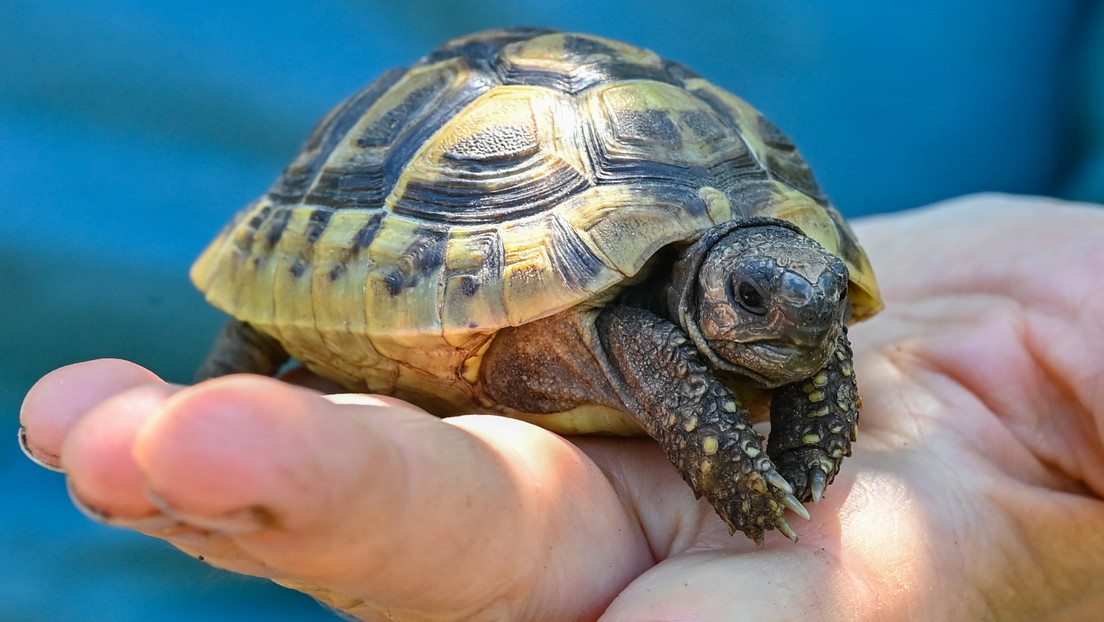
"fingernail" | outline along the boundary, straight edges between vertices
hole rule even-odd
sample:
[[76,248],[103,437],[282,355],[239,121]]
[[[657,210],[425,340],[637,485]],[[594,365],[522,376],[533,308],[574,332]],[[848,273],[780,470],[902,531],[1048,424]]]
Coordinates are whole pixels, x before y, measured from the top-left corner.
[[93,505],[82,499],[75,489],[71,480],[67,480],[67,490],[72,502],[84,515],[97,522],[115,527],[131,529],[139,531],[154,531],[165,530],[179,525],[179,521],[172,517],[159,513],[141,517],[129,517],[115,516],[103,509]]
[[230,535],[253,533],[273,527],[278,522],[272,511],[262,506],[251,506],[241,509],[214,516],[206,516],[182,511],[177,508],[155,493],[147,490],[147,495],[163,514],[174,517],[178,521],[197,527],[208,530]]
[[24,454],[33,462],[38,465],[49,470],[57,472],[64,472],[59,465],[45,461],[43,458],[39,457],[35,451],[30,448],[27,437],[25,427],[20,427],[18,431],[18,437],[19,445]]

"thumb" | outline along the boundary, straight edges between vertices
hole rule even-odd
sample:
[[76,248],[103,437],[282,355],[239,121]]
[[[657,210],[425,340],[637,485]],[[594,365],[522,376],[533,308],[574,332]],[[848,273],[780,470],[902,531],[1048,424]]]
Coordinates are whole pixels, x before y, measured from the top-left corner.
[[157,505],[177,519],[213,533],[206,543],[189,533],[178,544],[218,565],[253,567],[221,556],[251,556],[275,579],[367,618],[383,612],[398,619],[454,619],[472,616],[490,607],[511,619],[573,619],[595,617],[623,586],[652,562],[642,536],[601,471],[572,444],[537,427],[499,417],[471,416],[440,420],[403,403],[364,396],[323,396],[266,378],[239,376],[211,381],[171,396],[136,438],[135,456]]

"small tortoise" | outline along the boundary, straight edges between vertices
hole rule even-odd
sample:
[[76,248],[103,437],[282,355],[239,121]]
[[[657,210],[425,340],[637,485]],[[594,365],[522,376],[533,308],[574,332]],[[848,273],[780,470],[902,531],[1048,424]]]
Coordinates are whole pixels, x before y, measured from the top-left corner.
[[[336,108],[312,133],[302,152],[268,193],[240,213],[196,262],[191,277],[213,304],[233,316],[197,377],[207,378],[240,371],[274,374],[289,356],[351,389],[395,395],[441,416],[492,411],[563,433],[647,434],[656,439],[695,493],[706,498],[730,528],[760,541],[772,527],[797,540],[783,509],[809,516],[800,502],[819,499],[855,439],[859,405],[845,324],[875,314],[882,307],[874,275],[850,228],[822,193],[790,139],[753,108],[684,67],[640,48],[592,36],[533,29],[482,32],[447,43],[408,69],[393,69]],[[768,400],[772,431],[768,446],[750,424]]]

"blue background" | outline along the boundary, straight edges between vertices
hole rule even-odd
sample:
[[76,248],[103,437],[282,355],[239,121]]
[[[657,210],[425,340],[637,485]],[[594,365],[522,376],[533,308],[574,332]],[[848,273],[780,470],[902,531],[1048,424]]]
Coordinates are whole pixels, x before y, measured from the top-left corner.
[[92,523],[67,503],[62,476],[39,469],[21,456],[15,442],[19,401],[37,377],[60,365],[95,357],[125,357],[147,365],[170,381],[187,381],[222,320],[188,284],[190,261],[236,210],[267,189],[316,121],[330,108],[391,66],[409,64],[447,38],[483,28],[522,24],[590,32],[639,44],[691,67],[762,109],[796,140],[833,200],[850,216],[908,208],[971,191],[1000,190],[1104,200],[1104,21],[1094,4],[1072,0],[927,0],[923,3],[776,1],[683,2],[483,1],[221,0],[161,1],[0,0],[0,439],[0,546],[0,620],[333,620],[311,600],[261,581],[213,570],[157,541]]

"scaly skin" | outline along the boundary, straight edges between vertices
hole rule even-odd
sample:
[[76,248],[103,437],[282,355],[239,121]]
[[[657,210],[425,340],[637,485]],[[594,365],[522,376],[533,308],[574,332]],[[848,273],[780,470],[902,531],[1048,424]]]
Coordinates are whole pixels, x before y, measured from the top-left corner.
[[808,516],[763,448],[762,438],[750,425],[749,414],[707,366],[696,349],[677,326],[643,309],[618,306],[605,311],[598,319],[598,331],[608,358],[621,377],[614,383],[628,412],[635,414],[638,422],[662,447],[670,460],[698,496],[704,496],[734,533],[738,529],[761,545],[765,530],[777,528],[793,540],[797,538],[783,514],[787,506],[807,518]]
[[838,471],[843,458],[851,455],[851,442],[856,440],[860,405],[853,368],[851,348],[845,330],[837,340],[836,348],[825,367],[811,378],[785,385],[774,391],[771,407],[771,432],[766,451],[781,473],[793,487],[795,496],[801,500],[818,502]]

